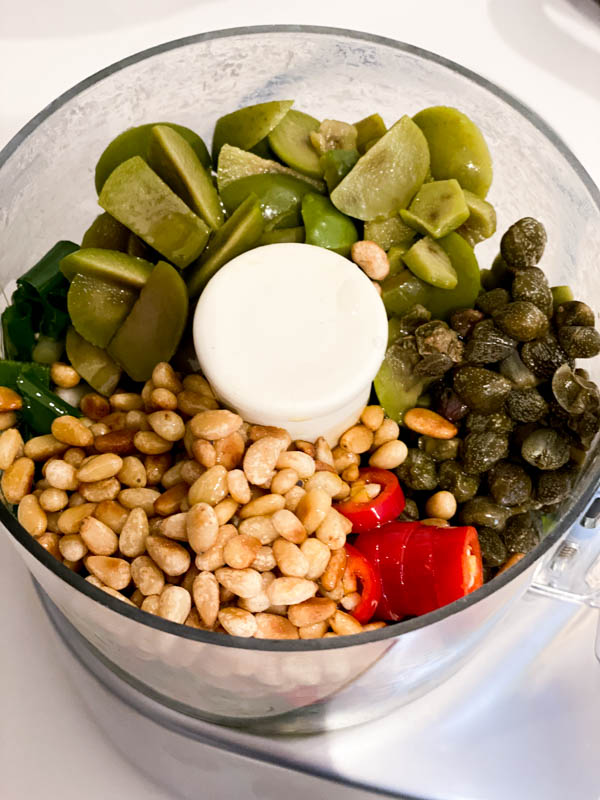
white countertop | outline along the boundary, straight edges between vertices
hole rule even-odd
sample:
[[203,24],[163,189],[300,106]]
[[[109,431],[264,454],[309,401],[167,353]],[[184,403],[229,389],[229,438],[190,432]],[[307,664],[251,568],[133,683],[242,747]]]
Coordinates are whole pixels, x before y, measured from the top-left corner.
[[[237,26],[273,23],[299,23],[346,27],[402,40],[458,61],[495,82],[534,108],[564,139],[596,182],[600,185],[600,152],[597,145],[600,111],[600,6],[593,0],[421,0],[417,3],[365,0],[305,0],[297,5],[263,0],[105,0],[101,3],[86,0],[0,0],[0,148],[39,110],[73,84],[114,61],[155,44],[199,32]],[[0,584],[0,771],[0,796],[5,800],[24,800],[43,794],[47,798],[100,800],[109,797],[151,800],[172,800],[133,769],[90,723],[80,699],[72,693],[56,655],[47,624],[22,565],[6,539],[0,535],[0,553],[5,579]]]

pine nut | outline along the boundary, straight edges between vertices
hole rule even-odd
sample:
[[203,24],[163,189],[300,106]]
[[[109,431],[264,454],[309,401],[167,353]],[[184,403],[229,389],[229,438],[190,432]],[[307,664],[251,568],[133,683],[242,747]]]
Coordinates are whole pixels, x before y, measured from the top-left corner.
[[290,511],[295,512],[301,499],[306,494],[306,490],[299,486],[294,486],[287,492],[286,492],[284,497],[285,501],[285,508]]
[[331,496],[321,489],[311,489],[301,498],[296,511],[297,516],[305,528],[308,534],[314,533],[326,517],[332,503]]
[[345,610],[350,612],[359,605],[361,601],[361,597],[360,593],[356,592],[351,593],[347,594],[341,599],[340,603]]
[[262,587],[261,575],[255,570],[249,568],[241,569],[236,569],[228,567],[222,567],[215,570],[215,575],[219,583],[239,597],[249,598],[254,596],[259,593]]
[[449,523],[446,519],[431,517],[432,518],[427,518],[420,520],[420,524],[427,526],[442,527],[449,527]]
[[371,466],[383,469],[394,469],[404,463],[408,454],[408,450],[406,444],[399,440],[393,440],[385,443],[375,450],[368,461]]
[[148,596],[144,599],[141,606],[141,610],[142,610],[155,615],[158,615],[158,611],[160,602],[160,597],[158,594]]
[[205,411],[218,409],[218,402],[214,398],[195,391],[187,389],[177,394],[178,410],[185,415],[192,417],[199,413],[205,412]]
[[125,429],[132,431],[134,433],[138,431],[147,431],[151,430],[145,411],[139,410],[131,410],[126,413],[125,422]]
[[293,443],[295,449],[304,453],[308,455],[315,460],[316,457],[316,448],[314,444],[310,442],[303,440],[297,440]]
[[80,409],[85,416],[97,421],[108,415],[110,411],[110,406],[108,400],[104,397],[96,393],[88,393],[81,398],[80,405]]
[[140,459],[134,456],[126,456],[123,460],[122,466],[117,475],[118,480],[127,487],[134,488],[144,488],[146,485],[146,471],[144,466]]
[[77,469],[82,465],[82,463],[86,457],[86,453],[84,449],[80,448],[68,448],[63,455],[63,460]]
[[228,492],[227,481],[227,471],[223,465],[215,465],[198,478],[190,488],[188,494],[188,500],[191,506],[198,503],[207,503],[212,506],[214,506],[226,497]]
[[48,488],[43,490],[39,497],[39,503],[42,509],[46,512],[55,512],[60,511],[68,505],[68,494],[63,490],[52,488]]
[[161,482],[165,489],[169,489],[178,484],[185,482],[182,476],[183,467],[186,462],[185,460],[178,461],[164,473]]
[[3,432],[0,436],[0,470],[5,470],[9,468],[16,459],[23,456],[24,452],[24,445],[22,437],[19,431],[14,427]]
[[378,405],[369,405],[371,406],[366,406],[361,415],[360,419],[361,423],[374,432],[380,428],[384,420],[384,411],[382,407]]
[[119,548],[122,554],[128,557],[133,558],[140,556],[145,552],[146,546],[146,540],[149,534],[148,518],[143,508],[138,507],[132,509],[127,516],[120,533],[119,542]]
[[119,541],[117,536],[113,530],[96,518],[90,516],[84,519],[80,527],[80,534],[82,539],[90,552],[96,555],[110,556],[117,551]]
[[243,421],[239,415],[224,409],[219,410],[211,410],[203,411],[195,415],[191,421],[191,426],[194,437],[206,439],[213,441],[227,437],[239,429]]
[[182,575],[189,569],[191,561],[190,554],[184,546],[176,542],[165,537],[150,535],[146,539],[146,548],[149,555],[163,571],[167,576],[177,576]]
[[51,430],[52,434],[58,441],[71,446],[82,447],[87,447],[93,444],[94,437],[90,430],[76,417],[68,415],[64,415],[54,419],[51,426]]
[[236,513],[238,508],[238,503],[231,498],[226,498],[216,505],[214,508],[218,523],[221,526],[228,523]]
[[334,467],[338,473],[343,473],[349,467],[353,465],[359,465],[360,461],[359,456],[355,453],[345,450],[340,446],[336,446],[332,452],[334,460]]
[[253,443],[247,450],[243,460],[243,470],[249,482],[259,486],[263,485],[274,476],[274,468],[281,451],[281,440],[275,438],[270,436],[264,436]]
[[450,520],[456,514],[457,508],[457,502],[453,494],[448,491],[440,491],[430,496],[425,505],[425,511],[428,516],[445,520]]
[[379,630],[388,626],[386,624],[384,621],[377,621],[375,622],[371,622],[364,625],[362,629],[364,633],[365,632]]
[[230,607],[219,610],[218,618],[220,623],[227,633],[236,636],[248,638],[254,636],[257,630],[257,624],[254,616],[249,612],[241,608]]
[[330,620],[330,626],[335,633],[342,636],[356,634],[362,632],[362,625],[352,616],[338,609]]
[[200,573],[194,578],[192,589],[192,594],[194,603],[203,624],[208,628],[214,627],[219,610],[219,585],[217,580],[213,573],[205,571]]
[[380,245],[373,241],[367,240],[363,240],[353,243],[351,250],[351,258],[365,273],[370,279],[379,281],[384,279],[389,274],[390,268],[389,260],[386,252]]
[[352,427],[343,434],[340,439],[340,446],[344,449],[350,452],[358,455],[368,451],[373,443],[373,432],[364,425],[359,424]]
[[134,443],[136,448],[142,453],[146,455],[158,455],[166,453],[171,450],[173,443],[163,438],[153,431],[137,431],[134,436]]
[[144,462],[146,473],[147,486],[154,486],[161,483],[163,476],[171,466],[172,462],[172,457],[170,453],[163,453],[161,454],[154,454],[146,455]]
[[118,499],[121,505],[128,509],[139,507],[143,509],[148,517],[153,516],[154,512],[154,504],[160,495],[159,491],[149,488],[128,488],[119,492]]
[[54,362],[50,368],[50,378],[55,385],[62,388],[72,388],[78,385],[80,381],[80,376],[74,368],[62,362]]
[[525,555],[525,553],[516,553],[511,555],[509,559],[502,564],[497,573],[497,574],[501,574],[512,567],[522,559]]
[[204,471],[203,467],[200,464],[193,460],[187,460],[183,462],[181,470],[181,478],[190,486],[197,480]]
[[46,479],[52,487],[68,491],[73,491],[78,488],[79,483],[76,476],[76,470],[74,466],[64,461],[58,459],[54,459],[47,463],[45,474]]
[[106,425],[110,432],[122,431],[127,429],[126,423],[127,417],[127,413],[122,411],[114,411],[102,418],[102,424]]
[[167,410],[160,410],[147,415],[148,422],[155,433],[163,439],[170,442],[178,441],[183,438],[185,431],[185,425],[182,418],[178,414],[173,411]]
[[59,545],[61,538],[56,532],[47,532],[36,538],[36,541],[52,556],[60,560],[61,556]]
[[295,514],[287,509],[281,509],[273,514],[271,518],[274,527],[278,534],[282,537],[295,545],[304,542],[307,537],[306,529]]
[[309,568],[309,561],[297,545],[283,538],[279,538],[273,544],[273,552],[278,566],[283,576],[303,578],[307,575]]
[[61,555],[66,559],[74,562],[82,559],[88,554],[88,549],[80,534],[67,534],[60,538],[58,545]]
[[334,461],[332,451],[327,441],[322,437],[318,437],[315,442],[315,459],[331,466],[334,466]]
[[299,577],[281,577],[274,580],[268,589],[269,597],[273,605],[291,605],[300,603],[314,596],[317,590],[317,586],[315,582]]
[[110,431],[109,427],[102,423],[98,422],[90,425],[90,430],[96,440],[109,433]]
[[22,398],[18,393],[6,386],[0,386],[0,413],[20,410],[22,407]]
[[110,528],[117,534],[121,533],[128,516],[128,511],[117,502],[113,500],[107,500],[99,503],[95,509],[94,516]]
[[300,479],[305,479],[311,477],[315,472],[315,463],[314,458],[300,451],[285,451],[280,454],[276,464],[277,470],[288,469],[292,469],[296,471]]
[[384,419],[384,421],[374,434],[373,444],[373,448],[377,449],[383,444],[389,441],[397,440],[400,433],[400,429],[398,423],[391,419]]
[[176,394],[183,390],[183,385],[177,376],[172,366],[167,362],[159,362],[153,369],[151,381],[154,387],[167,389]]
[[96,503],[84,503],[79,505],[67,508],[59,516],[57,524],[59,531],[64,534],[71,534],[78,533],[82,523],[85,518],[91,516],[94,512],[96,507]]
[[346,541],[346,537],[352,530],[352,523],[334,508],[330,508],[323,521],[316,530],[316,536],[321,541],[331,550],[337,550],[343,547]]
[[216,456],[216,463],[222,465],[228,470],[233,470],[241,465],[245,449],[245,441],[238,430],[230,435],[217,440],[214,445]]
[[429,409],[421,408],[412,408],[404,414],[404,423],[406,427],[418,433],[439,439],[453,439],[457,434],[458,430],[455,425],[450,422],[439,414]]
[[118,411],[123,411],[140,410],[144,408],[144,402],[141,396],[138,394],[130,392],[119,392],[112,395],[109,399],[110,404],[112,408]]
[[313,597],[301,603],[291,606],[288,610],[288,616],[291,622],[298,627],[303,627],[326,621],[332,617],[336,611],[336,605],[334,601],[327,598],[317,597]]
[[192,446],[192,451],[195,459],[203,466],[208,469],[216,464],[217,455],[214,445],[206,439],[196,439]]
[[254,636],[259,639],[295,639],[299,638],[298,630],[287,618],[276,614],[268,613],[258,613],[255,617],[257,628],[256,632]]
[[131,573],[133,582],[139,591],[146,596],[155,595],[159,595],[162,591],[165,585],[165,580],[163,572],[155,562],[147,555],[138,555],[131,563]]
[[103,480],[114,477],[119,473],[123,465],[123,459],[118,455],[114,453],[105,453],[100,455],[94,456],[82,466],[79,469],[77,473],[77,479],[82,482],[94,482]]
[[69,507],[73,507],[85,504],[86,502],[79,492],[75,492],[70,495],[69,500]]
[[17,423],[17,417],[15,412],[10,411],[6,412],[0,412],[0,431],[4,431],[16,425]]
[[115,477],[89,483],[81,483],[78,490],[82,497],[88,502],[92,502],[97,503],[106,500],[114,500],[119,494],[121,487],[119,482]]
[[275,578],[273,572],[266,572],[261,574],[262,588],[258,594],[250,598],[239,598],[238,603],[239,607],[254,614],[255,613],[266,611],[271,605],[267,590],[269,586]]
[[311,625],[303,626],[298,628],[299,636],[300,639],[304,639],[323,638],[325,635],[329,627],[328,622],[318,622]]
[[26,494],[19,502],[17,518],[22,527],[26,530],[33,536],[37,536],[41,535],[46,531],[47,525],[47,517],[40,505],[37,497],[32,494]]
[[285,504],[285,500],[281,495],[273,494],[267,494],[252,500],[240,509],[239,514],[240,519],[246,519],[253,516],[257,516],[270,515],[283,508]]
[[118,456],[123,456],[130,455],[135,452],[135,439],[136,431],[129,429],[122,429],[99,434],[97,431],[97,426],[93,426],[94,430],[94,447],[99,453],[106,454],[115,454]]
[[278,538],[278,532],[274,526],[273,520],[274,514],[272,517],[259,515],[248,518],[242,521],[239,526],[239,532],[253,537],[259,540],[262,545],[269,545]]
[[144,597],[138,589],[135,589],[132,593],[130,597],[131,602],[139,608],[141,608],[142,603],[144,599]]
[[156,500],[154,504],[154,509],[155,513],[161,516],[168,516],[177,513],[180,509],[182,501],[187,498],[188,490],[188,486],[186,482],[181,482],[163,492]]
[[[276,567],[276,563],[272,547],[268,545],[262,545],[259,549],[250,567],[262,573],[264,573],[272,570]],[[265,610],[267,606],[261,610]]]
[[[71,561],[67,559],[63,559],[63,566],[72,571],[76,573],[80,571],[82,565],[82,561]],[[104,584],[101,588],[104,590],[105,589]]]
[[300,549],[307,559],[309,563],[309,568],[306,577],[310,580],[318,580],[323,574],[328,565],[331,555],[329,548],[317,538],[309,538],[301,545]]
[[131,571],[130,564],[123,559],[101,555],[86,556],[85,565],[89,572],[98,578],[102,583],[111,588],[118,591],[127,587],[131,580]]
[[343,482],[336,472],[324,471],[319,471],[305,482],[305,488],[308,492],[313,489],[321,489],[327,493],[332,498],[336,497],[343,488]]
[[287,468],[281,470],[276,473],[271,482],[271,492],[278,494],[285,495],[292,487],[296,485],[299,479],[298,473],[293,469]]
[[51,434],[37,436],[27,441],[24,445],[24,455],[36,461],[45,461],[55,456],[61,455],[67,449],[67,445],[59,441]]
[[243,505],[250,502],[251,496],[250,488],[246,476],[243,471],[238,468],[227,473],[227,482],[228,490],[234,500]]
[[331,556],[325,570],[321,576],[320,583],[324,590],[329,592],[333,591],[337,584],[341,583],[346,566],[347,556],[345,549],[342,548],[331,552]]
[[201,375],[197,373],[186,375],[183,380],[183,386],[184,390],[193,391],[211,398],[215,397],[214,393],[208,381]]
[[35,467],[34,461],[30,458],[26,457],[19,457],[3,473],[0,484],[7,503],[15,505],[19,503],[32,489]]
[[192,505],[186,515],[186,528],[188,541],[194,552],[200,554],[205,552],[215,544],[219,530],[219,526],[216,514],[212,506],[203,502]]
[[173,585],[167,585],[160,594],[158,609],[158,616],[176,623],[183,624],[191,610],[191,596],[186,590],[179,586]]

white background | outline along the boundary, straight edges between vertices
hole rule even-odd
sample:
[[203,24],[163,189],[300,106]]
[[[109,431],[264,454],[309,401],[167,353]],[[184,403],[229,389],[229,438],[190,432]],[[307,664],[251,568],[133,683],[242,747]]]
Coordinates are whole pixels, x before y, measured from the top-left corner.
[[[425,48],[459,62],[502,86],[537,111],[565,140],[594,179],[600,184],[600,7],[595,0],[333,0],[304,0],[292,3],[281,0],[157,0],[0,0],[0,148],[36,113],[70,86],[110,63],[152,45],[191,34],[228,27],[273,23],[299,23],[343,27],[388,36]],[[69,690],[28,578],[6,539],[0,534],[0,783],[1,800],[27,800],[34,797],[96,800],[112,797],[133,800],[170,800],[126,763],[88,720],[80,700]]]

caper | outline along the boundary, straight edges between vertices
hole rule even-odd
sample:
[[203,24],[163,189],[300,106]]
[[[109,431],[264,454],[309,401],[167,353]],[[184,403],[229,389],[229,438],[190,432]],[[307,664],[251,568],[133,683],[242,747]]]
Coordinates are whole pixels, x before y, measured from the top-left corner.
[[415,448],[409,448],[407,456],[403,464],[397,468],[396,472],[401,482],[410,488],[417,491],[432,491],[437,487],[438,483],[437,468],[434,460],[427,453]]
[[460,514],[461,523],[468,525],[481,526],[492,528],[497,531],[503,531],[510,514],[510,510],[497,504],[491,498],[483,496],[478,496],[468,501],[462,508]]
[[475,303],[476,308],[488,315],[506,305],[511,301],[511,297],[508,291],[503,288],[499,287],[483,293],[476,298]]
[[475,326],[470,339],[465,348],[464,357],[467,362],[480,364],[493,363],[503,360],[513,351],[516,345],[516,341],[506,334],[498,330],[491,319],[487,319]]
[[509,416],[516,421],[525,423],[538,421],[544,416],[547,410],[547,403],[537,390],[538,389],[516,389],[511,392],[506,401],[506,410]]
[[527,553],[539,543],[540,539],[540,526],[538,521],[534,515],[530,513],[515,515],[508,521],[504,535],[504,539],[507,549],[510,554],[519,553]]
[[508,266],[516,270],[536,266],[539,262],[543,254],[547,239],[545,228],[540,222],[530,217],[525,217],[513,224],[504,234],[501,240],[501,255]]
[[499,310],[494,315],[494,320],[498,328],[518,341],[527,342],[545,335],[548,329],[548,318],[538,307],[529,301],[515,300]]
[[533,341],[525,343],[521,348],[521,358],[525,366],[534,374],[540,378],[549,379],[561,365],[568,362],[568,357],[553,335],[548,335]]
[[465,439],[462,450],[463,467],[466,472],[478,474],[488,471],[494,464],[508,455],[508,436],[490,432],[482,433],[469,433]]
[[417,328],[427,322],[431,319],[431,312],[426,308],[419,304],[415,304],[407,313],[401,316],[399,320],[400,326],[400,332],[407,334],[413,334]]
[[579,415],[571,416],[568,421],[568,428],[576,434],[583,449],[586,450],[591,446],[593,440],[600,429],[600,414],[598,409],[590,409]]
[[418,326],[415,331],[415,336],[418,352],[423,356],[431,354],[442,354],[448,356],[454,363],[458,363],[462,360],[463,352],[463,344],[458,338],[456,331],[452,330],[445,322],[438,320],[434,320]]
[[471,409],[485,414],[489,414],[500,410],[511,389],[510,383],[500,375],[484,368],[467,366],[460,369],[455,375],[453,385],[454,389],[460,398]]
[[468,474],[463,471],[459,463],[455,461],[444,461],[439,468],[439,485],[441,489],[451,492],[458,503],[464,503],[474,498],[478,491],[480,480],[479,476]]
[[419,519],[420,513],[416,502],[411,498],[405,498],[405,506],[402,512],[399,517],[400,520],[409,521],[415,521]]
[[561,502],[569,496],[571,490],[574,474],[571,469],[567,468],[541,473],[538,478],[536,488],[536,497],[541,504],[545,505],[553,505]]
[[494,567],[500,566],[508,559],[508,552],[505,544],[501,536],[494,529],[487,527],[480,527],[478,530],[478,535],[482,558],[483,562],[485,566]]
[[460,309],[452,313],[450,319],[450,327],[457,332],[459,336],[465,338],[470,334],[476,324],[484,319],[483,313],[475,309],[470,308],[466,309]]
[[460,439],[456,437],[452,439],[446,440],[434,438],[427,436],[420,436],[418,442],[418,447],[422,450],[437,462],[439,462],[456,459],[459,449],[461,443]]
[[597,408],[600,402],[600,394],[595,384],[582,376],[579,370],[573,371],[567,363],[557,369],[552,379],[552,391],[559,405],[567,412],[572,415],[582,414],[588,409]]
[[590,358],[600,353],[600,334],[594,327],[576,326],[561,326],[558,331],[558,338],[561,346],[566,353],[571,358]]
[[529,301],[535,305],[548,317],[552,316],[553,310],[553,302],[552,293],[545,275],[538,267],[533,267],[522,271],[517,272],[513,281],[511,290],[513,299],[516,300]]
[[482,286],[488,291],[500,287],[510,289],[513,275],[511,270],[508,265],[499,253],[495,258],[490,269],[482,282]]
[[514,429],[515,425],[514,421],[503,412],[499,412],[491,414],[482,414],[471,412],[466,419],[465,424],[468,431],[477,433],[488,432],[492,432],[501,434],[505,433],[509,433]]
[[500,373],[512,383],[517,388],[525,389],[535,387],[539,382],[539,378],[535,375],[526,367],[517,351],[513,350],[508,357],[503,360],[499,366]]
[[488,485],[492,496],[498,504],[511,507],[521,505],[527,502],[531,496],[532,482],[530,477],[521,465],[506,461],[501,461],[492,468],[488,475]]
[[586,303],[578,301],[570,301],[559,305],[556,309],[554,319],[555,323],[558,327],[567,326],[589,326],[593,327],[595,324],[595,316],[593,311]]
[[449,421],[454,423],[458,422],[466,416],[469,412],[468,406],[462,402],[454,390],[449,387],[444,387],[436,396],[435,408],[439,414]]
[[423,357],[414,368],[413,375],[421,377],[440,378],[455,365],[450,357],[441,353],[433,353]]
[[570,447],[568,439],[560,432],[551,428],[540,428],[527,435],[521,447],[521,454],[525,461],[541,470],[555,470],[565,465],[570,458]]

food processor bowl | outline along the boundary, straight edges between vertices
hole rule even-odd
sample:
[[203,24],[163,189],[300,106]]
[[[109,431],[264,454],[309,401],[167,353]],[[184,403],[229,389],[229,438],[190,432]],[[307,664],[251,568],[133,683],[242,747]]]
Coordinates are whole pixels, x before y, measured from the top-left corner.
[[[78,240],[98,212],[93,177],[95,163],[108,142],[127,127],[163,119],[190,126],[209,142],[216,118],[240,106],[275,99],[294,99],[296,107],[317,116],[355,121],[378,111],[387,123],[431,105],[456,106],[476,121],[487,139],[494,162],[494,179],[489,196],[497,211],[499,232],[526,214],[543,220],[549,237],[542,264],[551,284],[570,284],[577,296],[600,308],[597,269],[600,252],[600,194],[562,140],[534,113],[488,81],[441,57],[389,39],[343,30],[295,26],[269,26],[212,32],[172,42],[130,57],[92,76],[54,101],[19,132],[0,154],[0,273],[6,300],[16,281],[57,239]],[[422,694],[455,672],[530,582],[535,570],[586,507],[600,478],[597,444],[591,451],[574,492],[543,541],[518,564],[471,595],[433,613],[356,636],[294,641],[243,639],[174,624],[113,599],[55,560],[19,525],[9,508],[0,505],[0,519],[35,579],[92,650],[117,676],[169,707],[203,719],[273,733],[300,733],[341,727],[379,716]],[[476,247],[481,268],[490,266],[499,245],[499,236]],[[588,364],[592,379],[600,380],[598,363]]]

